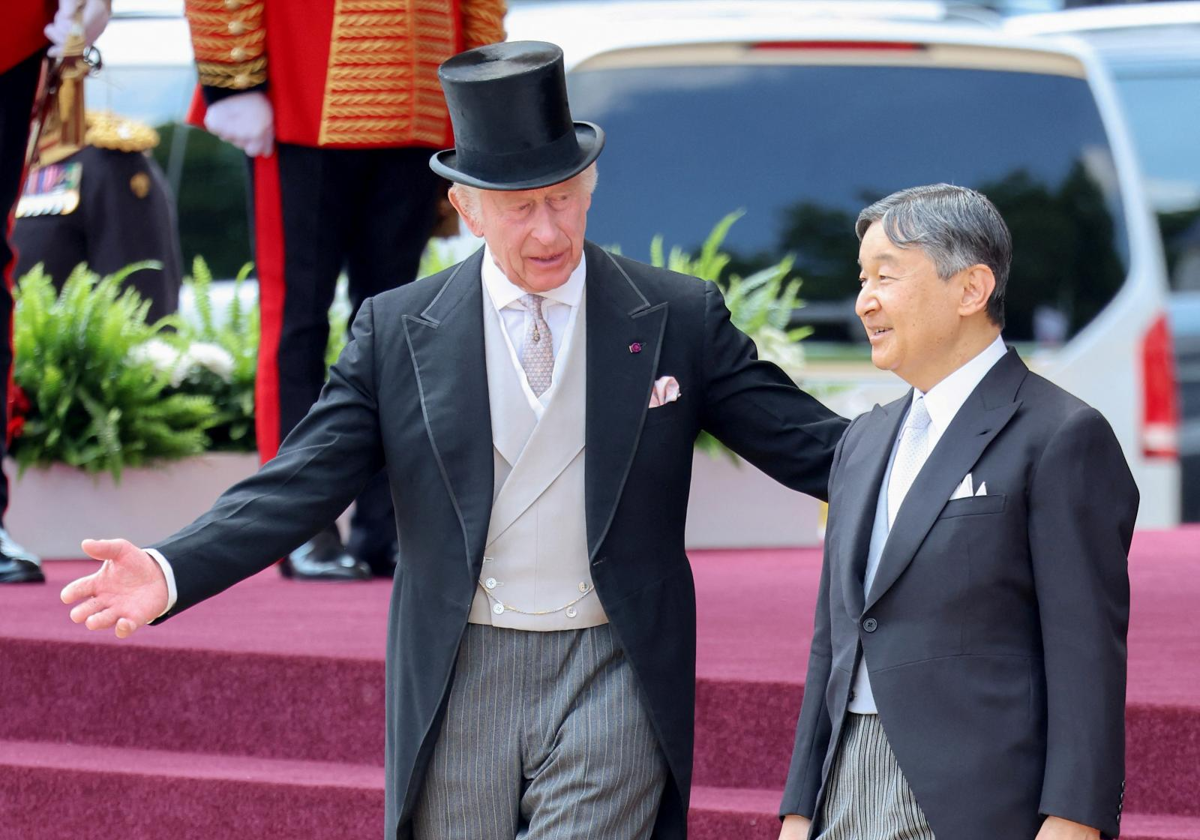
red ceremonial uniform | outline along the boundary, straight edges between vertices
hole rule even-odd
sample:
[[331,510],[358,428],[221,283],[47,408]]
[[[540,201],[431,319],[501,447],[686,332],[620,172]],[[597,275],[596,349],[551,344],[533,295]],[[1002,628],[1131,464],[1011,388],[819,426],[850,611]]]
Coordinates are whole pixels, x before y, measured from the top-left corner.
[[452,144],[450,125],[437,74],[438,65],[460,51],[503,40],[504,0],[187,0],[186,9],[191,25],[200,81],[210,102],[223,96],[264,86],[275,110],[275,134],[278,141],[308,146],[355,148],[411,146],[442,148]]
[[[12,356],[11,334],[13,305],[12,290],[16,257],[10,243],[14,207],[20,192],[34,98],[42,67],[42,52],[49,44],[43,30],[52,19],[58,3],[44,0],[3,0],[3,10],[0,14],[0,215],[0,222],[4,227],[0,234],[0,380],[7,389],[10,380]],[[0,459],[7,450],[8,399],[0,399]],[[8,485],[6,476],[0,473],[0,521],[7,507]],[[0,548],[0,569],[6,563]]]
[[0,28],[0,73],[6,72],[49,44],[43,30],[51,22],[58,3],[42,0],[4,0],[3,24]]

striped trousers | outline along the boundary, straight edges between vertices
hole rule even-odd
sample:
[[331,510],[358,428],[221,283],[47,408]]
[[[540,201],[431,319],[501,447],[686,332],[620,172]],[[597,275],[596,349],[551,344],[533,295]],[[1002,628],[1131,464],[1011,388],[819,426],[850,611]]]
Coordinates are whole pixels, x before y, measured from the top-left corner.
[[413,840],[571,840],[589,838],[644,840],[650,837],[667,777],[666,764],[631,668],[608,625],[569,631],[527,632],[472,624],[468,626],[459,654],[449,704],[413,816]]
[[858,715],[850,713],[847,718],[830,773],[821,813],[818,840],[934,840],[934,836],[896,760],[877,715]]

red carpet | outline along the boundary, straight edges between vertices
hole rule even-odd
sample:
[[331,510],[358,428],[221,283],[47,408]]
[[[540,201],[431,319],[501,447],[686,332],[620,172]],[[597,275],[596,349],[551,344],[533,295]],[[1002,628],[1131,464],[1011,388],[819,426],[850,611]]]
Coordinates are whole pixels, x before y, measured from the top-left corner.
[[[379,838],[382,825],[383,661],[388,585],[348,585],[289,583],[270,570],[160,627],[143,630],[127,643],[71,625],[56,595],[65,582],[95,567],[81,563],[49,565],[49,586],[0,586],[0,839],[41,840],[109,835],[131,840],[142,838]],[[698,552],[693,557],[700,610],[696,769],[691,836],[699,840],[776,838],[778,804],[800,701],[820,556],[813,551]],[[1131,566],[1133,590],[1128,721],[1128,782],[1123,837],[1129,840],[1200,840],[1200,624],[1193,615],[1200,598],[1200,528],[1137,535]]]

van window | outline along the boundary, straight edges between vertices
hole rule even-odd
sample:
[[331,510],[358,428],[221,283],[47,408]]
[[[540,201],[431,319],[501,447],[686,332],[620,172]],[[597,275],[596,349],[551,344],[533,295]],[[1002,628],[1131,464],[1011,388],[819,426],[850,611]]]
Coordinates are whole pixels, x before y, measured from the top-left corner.
[[717,220],[735,208],[747,211],[725,242],[734,258],[730,270],[744,275],[794,252],[807,306],[797,312],[797,322],[815,324],[812,351],[867,353],[865,340],[852,308],[858,285],[856,214],[867,204],[903,187],[945,181],[979,189],[995,201],[1015,239],[1014,265],[1007,296],[1007,340],[1060,344],[1079,331],[1113,298],[1127,277],[1128,245],[1111,151],[1091,91],[1082,79],[1038,73],[932,67],[719,64],[715,65],[583,69],[568,75],[573,116],[601,124],[608,138],[589,220],[589,238],[644,260],[654,234],[694,252]]
[[1146,181],[1148,198],[1158,217],[1171,285],[1177,291],[1200,292],[1200,155],[1197,151],[1197,140],[1200,136],[1200,62],[1200,57],[1187,63],[1161,63],[1145,68],[1127,67],[1116,70],[1118,88],[1138,152]]

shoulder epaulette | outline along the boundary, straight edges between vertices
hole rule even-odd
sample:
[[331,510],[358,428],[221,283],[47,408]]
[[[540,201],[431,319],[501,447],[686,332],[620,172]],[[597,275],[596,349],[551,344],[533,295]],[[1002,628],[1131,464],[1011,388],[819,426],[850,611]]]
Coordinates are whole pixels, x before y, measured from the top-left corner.
[[97,148],[117,150],[127,152],[142,152],[156,147],[160,139],[157,131],[146,124],[106,111],[100,112],[88,111],[86,115],[86,143]]

